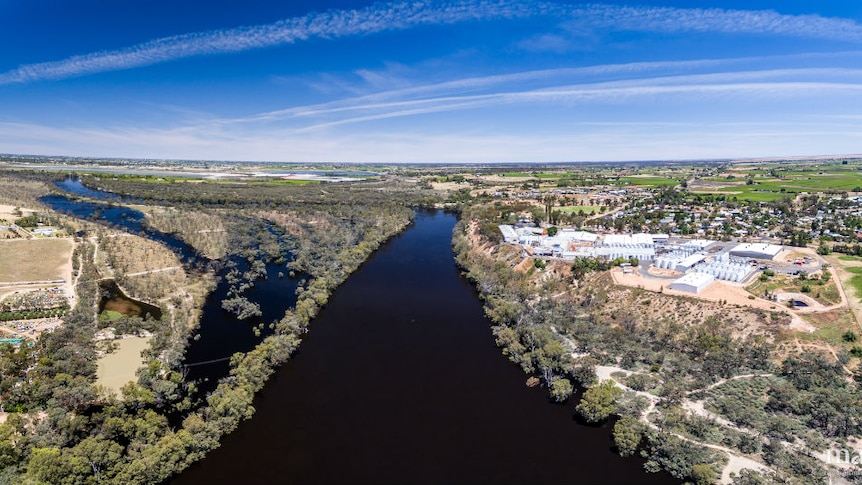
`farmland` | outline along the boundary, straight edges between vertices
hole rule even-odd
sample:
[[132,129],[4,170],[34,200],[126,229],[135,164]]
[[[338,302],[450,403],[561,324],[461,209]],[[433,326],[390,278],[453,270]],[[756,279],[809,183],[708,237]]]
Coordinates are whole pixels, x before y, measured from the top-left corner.
[[770,202],[786,196],[795,196],[801,193],[822,193],[833,194],[843,192],[862,192],[862,167],[857,160],[846,164],[842,161],[791,165],[781,164],[766,164],[758,167],[730,168],[712,176],[699,178],[699,180],[708,183],[710,187],[700,187],[693,189],[694,193],[706,193],[719,194],[757,202]]
[[0,282],[23,282],[57,280],[68,278],[67,267],[70,261],[73,244],[70,239],[42,239],[26,240],[20,239],[0,242]]

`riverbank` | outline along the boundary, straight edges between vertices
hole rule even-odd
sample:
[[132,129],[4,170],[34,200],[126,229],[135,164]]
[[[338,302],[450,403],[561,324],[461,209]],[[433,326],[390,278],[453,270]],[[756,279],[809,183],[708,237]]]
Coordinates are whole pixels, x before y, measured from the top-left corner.
[[[522,372],[499,355],[480,301],[471,285],[462,278],[452,258],[451,239],[455,215],[434,211],[419,211],[415,223],[383,245],[335,291],[313,322],[296,355],[273,376],[254,400],[255,416],[225,438],[217,450],[171,482],[176,485],[202,483],[501,483],[569,483],[576,477],[584,482],[603,484],[642,483],[674,483],[669,475],[644,473],[640,459],[626,460],[610,452],[611,442],[605,429],[574,424],[568,407],[549,402],[543,390],[525,387]],[[267,467],[235,467],[235,462],[267,462]]]

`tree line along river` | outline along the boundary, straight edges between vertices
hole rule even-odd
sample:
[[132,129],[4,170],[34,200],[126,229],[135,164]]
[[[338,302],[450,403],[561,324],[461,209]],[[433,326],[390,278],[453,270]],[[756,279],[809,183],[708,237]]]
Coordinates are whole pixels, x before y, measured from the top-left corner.
[[[679,483],[669,475],[645,473],[641,458],[621,458],[612,450],[611,423],[590,427],[575,421],[574,398],[564,405],[549,403],[546,390],[526,387],[523,371],[504,357],[496,346],[476,291],[459,273],[452,256],[451,235],[456,219],[451,213],[419,210],[413,225],[384,245],[336,291],[313,322],[296,355],[273,376],[255,400],[256,415],[222,440],[222,446],[169,482],[173,485],[215,483]],[[186,362],[211,360],[251,349],[260,339],[246,322],[238,322],[220,307],[221,285],[207,298],[197,340],[190,342]],[[279,318],[295,299],[295,280],[270,276],[255,287],[248,297],[260,305],[266,321]],[[46,202],[58,210],[85,217],[93,211],[68,198]],[[216,380],[226,374],[227,364],[194,366],[194,378]],[[134,232],[140,232],[134,217],[114,215],[103,207],[99,216]],[[149,235],[172,246],[183,243],[166,234]]]

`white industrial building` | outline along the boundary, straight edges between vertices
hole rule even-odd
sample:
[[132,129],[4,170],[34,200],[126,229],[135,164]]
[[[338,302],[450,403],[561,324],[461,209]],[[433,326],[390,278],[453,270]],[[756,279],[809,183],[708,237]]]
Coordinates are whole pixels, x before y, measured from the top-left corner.
[[601,246],[593,248],[595,256],[605,257],[609,259],[624,258],[629,258],[634,257],[640,261],[651,261],[655,256],[655,249],[651,247],[641,247],[632,245],[630,246],[615,246],[613,247]]
[[564,228],[557,233],[556,237],[559,237],[567,239],[573,242],[586,243],[595,243],[598,238],[597,234],[584,231],[577,231],[573,229],[569,228]]
[[774,259],[783,248],[782,246],[763,243],[742,243],[730,250],[730,255],[746,258],[771,260]]
[[638,233],[636,234],[608,234],[604,236],[602,243],[604,246],[619,247],[652,247],[656,244],[651,234]]
[[702,291],[715,281],[715,278],[709,274],[698,272],[693,272],[685,275],[671,283],[669,288],[673,290],[694,293],[698,293]]
[[706,253],[693,253],[689,251],[682,250],[678,250],[667,253],[655,258],[654,266],[660,268],[669,269],[682,272],[686,272],[706,258]]
[[598,247],[577,247],[573,250],[561,251],[560,258],[572,260],[579,257],[603,257],[608,259],[625,258],[629,258],[634,257],[640,261],[649,261],[653,259],[655,255],[655,251],[650,248],[639,248],[609,247],[600,246]]
[[514,244],[518,243],[518,235],[513,226],[509,225],[499,225],[498,227],[501,232],[503,236],[504,242]]
[[669,239],[669,235],[664,233],[660,233],[658,234],[651,234],[652,239],[655,244],[665,244],[667,243]]
[[683,250],[692,251],[703,251],[709,246],[717,242],[712,240],[706,239],[692,239],[690,240],[685,240],[678,245],[679,249]]

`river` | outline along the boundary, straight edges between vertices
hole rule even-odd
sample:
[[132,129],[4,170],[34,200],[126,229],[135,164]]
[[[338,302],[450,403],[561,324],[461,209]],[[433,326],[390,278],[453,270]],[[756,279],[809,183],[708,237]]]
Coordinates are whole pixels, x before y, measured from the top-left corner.
[[[451,236],[456,219],[451,213],[418,211],[414,224],[383,246],[337,290],[313,322],[296,355],[274,375],[255,400],[256,415],[222,440],[222,446],[170,482],[175,485],[215,483],[679,483],[667,474],[644,473],[641,458],[622,458],[613,453],[610,424],[586,426],[574,421],[574,399],[563,405],[548,402],[546,389],[525,387],[526,376],[503,356],[495,344],[475,289],[460,275],[452,257]],[[253,323],[238,322],[219,307],[227,285],[222,282],[207,299],[198,333],[187,349],[187,364],[230,356],[233,352],[249,350],[262,339],[251,332]],[[160,241],[180,253],[188,265],[200,258],[179,239],[142,226],[143,214],[125,207],[52,196],[42,199],[57,210],[110,223]],[[295,302],[295,279],[277,277],[278,266],[268,265],[269,278],[259,282],[246,296],[261,305],[263,323],[276,319]],[[208,391],[227,371],[226,361],[191,367],[189,377],[202,380],[201,387]],[[79,195],[123,201],[105,193],[90,191],[77,182],[68,181],[61,187]]]
[[170,482],[175,485],[216,483],[679,483],[667,474],[646,474],[641,458],[621,458],[612,451],[610,424],[591,428],[574,421],[574,401],[561,405],[548,402],[546,389],[525,387],[526,376],[496,348],[479,298],[454,264],[450,240],[456,217],[442,212],[419,212],[412,227],[386,244],[338,289],[313,323],[297,354],[272,377],[255,401],[256,415],[222,440],[222,446]]

